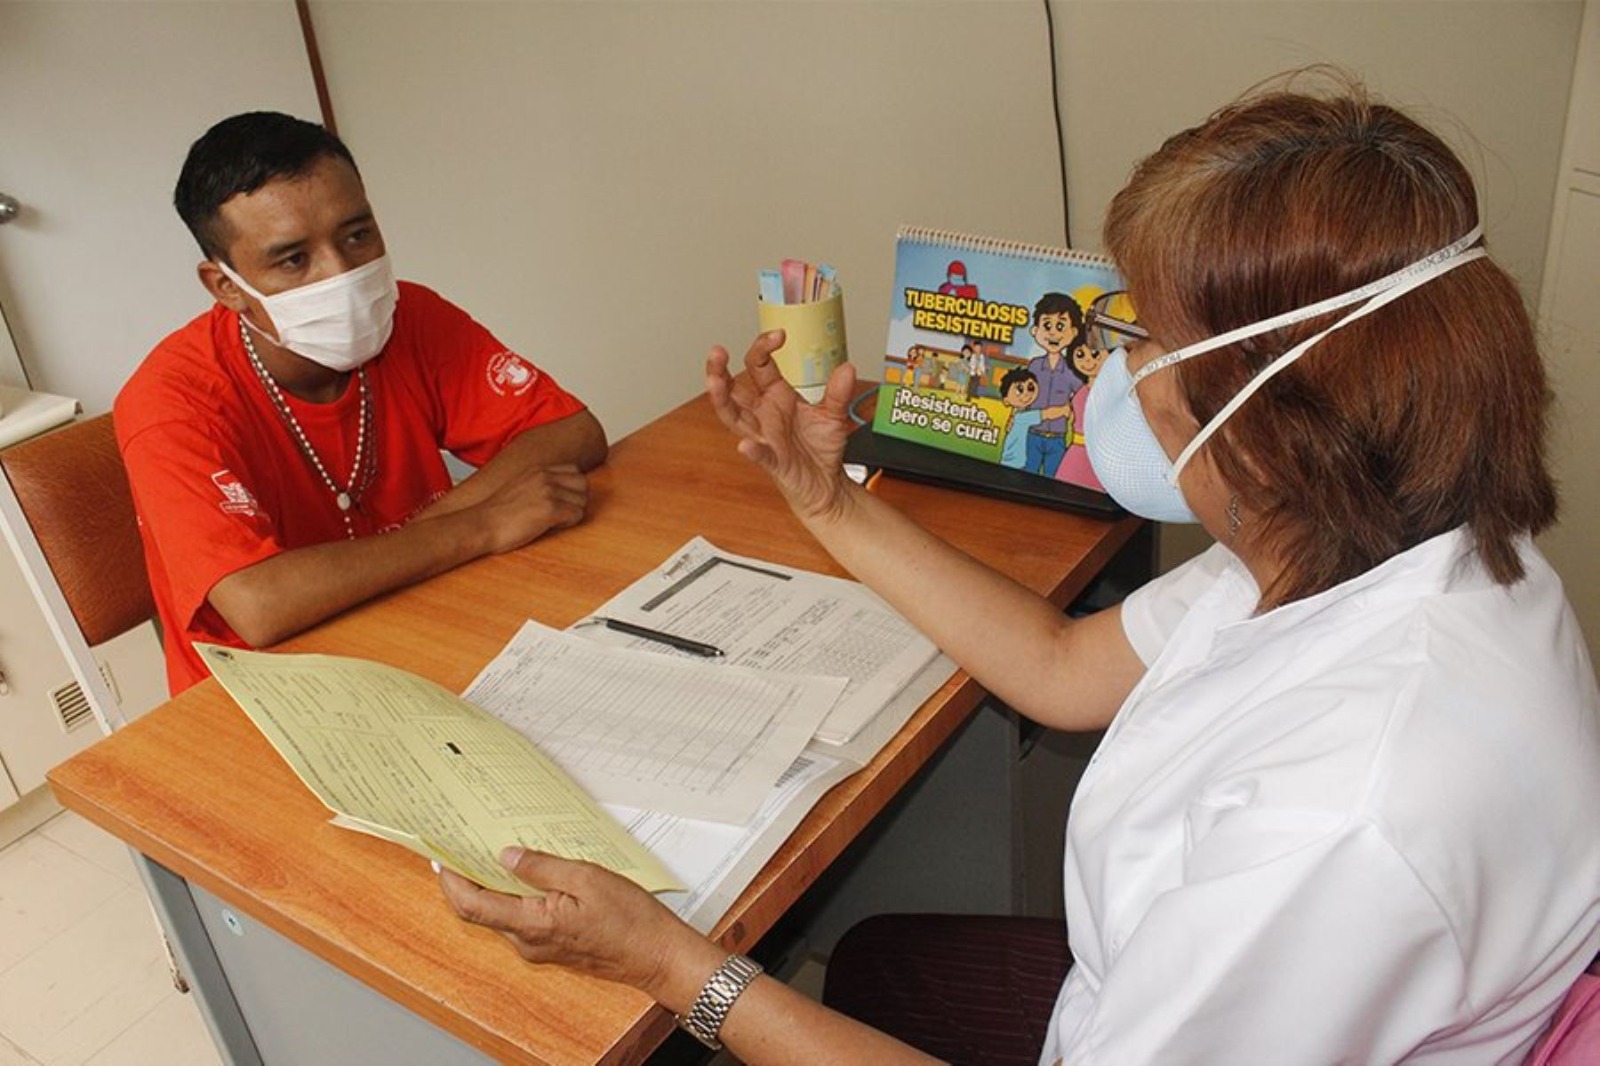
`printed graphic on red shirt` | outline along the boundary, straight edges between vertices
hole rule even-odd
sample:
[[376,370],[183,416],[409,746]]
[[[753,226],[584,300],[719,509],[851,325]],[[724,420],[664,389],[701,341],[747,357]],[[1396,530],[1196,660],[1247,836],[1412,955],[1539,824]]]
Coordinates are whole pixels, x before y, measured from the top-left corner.
[[259,506],[255,498],[239,479],[231,470],[224,468],[213,473],[210,478],[221,492],[223,498],[219,505],[225,513],[242,515],[254,517],[260,514]]
[[533,386],[538,379],[538,370],[531,364],[510,350],[503,350],[490,357],[487,364],[487,373],[489,384],[496,394],[503,395],[520,396]]

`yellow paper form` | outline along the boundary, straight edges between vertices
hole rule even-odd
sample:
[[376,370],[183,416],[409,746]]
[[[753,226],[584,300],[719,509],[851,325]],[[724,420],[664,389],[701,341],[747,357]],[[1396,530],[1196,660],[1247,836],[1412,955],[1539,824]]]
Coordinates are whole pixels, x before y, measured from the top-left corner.
[[604,866],[654,892],[682,889],[667,869],[528,740],[490,715],[426,679],[383,664],[335,656],[260,653],[197,643],[196,647],[212,673],[311,790],[335,815],[333,823],[394,842],[488,887],[520,895],[538,894],[499,865],[498,852],[511,843]]

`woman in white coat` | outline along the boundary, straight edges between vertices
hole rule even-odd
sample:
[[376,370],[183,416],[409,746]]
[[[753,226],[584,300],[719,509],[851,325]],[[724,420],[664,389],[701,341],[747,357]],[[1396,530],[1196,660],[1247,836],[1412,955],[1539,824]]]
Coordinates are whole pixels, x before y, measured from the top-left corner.
[[1104,242],[1125,275],[1150,341],[1111,355],[1092,392],[1089,451],[1100,480],[1129,510],[1163,521],[1199,520],[1218,546],[1106,611],[1079,622],[933,537],[839,473],[853,374],[841,367],[818,407],[799,404],[771,361],[781,336],[759,336],[735,380],[721,348],[707,362],[709,395],[745,455],[768,470],[796,513],[841,564],[897,606],[979,681],[1020,712],[1058,729],[1108,730],[1070,812],[1064,886],[1073,963],[1042,1015],[1002,1034],[984,1012],[996,989],[924,980],[931,940],[874,951],[872,1019],[893,1037],[806,1000],[707,942],[634,887],[598,869],[516,850],[506,860],[524,879],[552,891],[541,901],[496,895],[446,873],[443,888],[461,916],[504,931],[522,953],[635,985],[749,1062],[1005,1061],[1019,1038],[1042,1063],[1517,1062],[1600,943],[1600,696],[1561,585],[1530,540],[1555,519],[1556,495],[1543,461],[1547,385],[1519,291],[1483,248],[1472,181],[1445,144],[1405,116],[1342,84],[1330,93],[1270,92],[1249,97],[1174,138],[1140,165],[1109,211]]

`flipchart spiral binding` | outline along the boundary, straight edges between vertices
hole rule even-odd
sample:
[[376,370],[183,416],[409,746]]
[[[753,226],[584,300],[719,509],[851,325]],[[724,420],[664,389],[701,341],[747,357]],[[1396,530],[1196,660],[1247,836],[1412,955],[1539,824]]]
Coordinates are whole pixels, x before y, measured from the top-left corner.
[[1108,257],[1095,253],[1049,246],[1043,244],[986,237],[926,227],[902,226],[897,233],[897,241],[932,245],[957,251],[993,253],[1042,261],[1074,264],[1094,267],[1113,268],[1112,262]]

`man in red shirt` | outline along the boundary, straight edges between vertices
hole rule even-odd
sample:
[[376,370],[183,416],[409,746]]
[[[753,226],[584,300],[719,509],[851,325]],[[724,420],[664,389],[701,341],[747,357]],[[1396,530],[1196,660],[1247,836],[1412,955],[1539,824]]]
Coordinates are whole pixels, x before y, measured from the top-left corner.
[[[275,113],[247,113],[220,122],[193,144],[176,187],[175,205],[205,254],[197,273],[216,305],[157,345],[119,394],[114,411],[119,442],[129,474],[166,647],[169,687],[176,693],[207,675],[190,642],[200,640],[243,646],[270,645],[358,603],[489,553],[508,551],[582,519],[588,502],[586,472],[608,454],[603,429],[582,404],[453,305],[423,286],[393,280],[381,233],[348,148],[323,127]],[[479,468],[454,486],[440,449]]]

